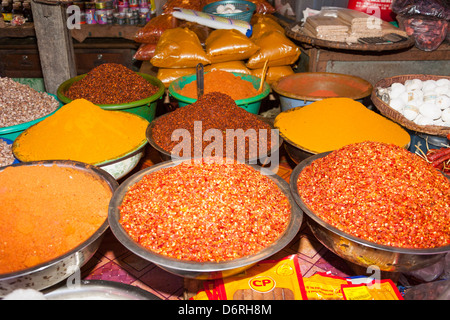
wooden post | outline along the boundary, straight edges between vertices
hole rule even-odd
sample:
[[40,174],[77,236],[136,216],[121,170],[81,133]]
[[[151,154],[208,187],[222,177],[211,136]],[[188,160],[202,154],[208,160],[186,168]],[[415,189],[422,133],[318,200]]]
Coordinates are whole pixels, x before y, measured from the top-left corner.
[[75,57],[71,35],[66,23],[67,19],[66,8],[61,3],[54,1],[50,1],[44,2],[40,0],[34,0],[31,2],[35,29],[44,81],[46,92],[56,94],[58,88],[61,83],[77,75],[76,72]]

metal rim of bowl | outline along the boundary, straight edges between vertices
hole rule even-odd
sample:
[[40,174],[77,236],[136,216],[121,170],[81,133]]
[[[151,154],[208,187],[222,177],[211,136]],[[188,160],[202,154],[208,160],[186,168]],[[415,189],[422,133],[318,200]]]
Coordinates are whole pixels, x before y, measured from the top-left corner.
[[325,97],[313,96],[299,96],[287,91],[283,90],[279,88],[280,83],[289,78],[295,78],[301,76],[305,76],[312,77],[311,81],[314,81],[314,78],[326,76],[335,77],[341,77],[347,79],[358,80],[358,82],[368,84],[368,90],[364,91],[359,94],[349,98],[356,100],[359,100],[368,97],[372,93],[373,89],[372,84],[365,80],[359,77],[354,76],[345,74],[334,73],[324,72],[307,72],[305,73],[297,73],[290,75],[285,76],[279,79],[272,84],[272,89],[279,94],[285,96],[289,98],[307,101],[316,101],[323,100]]
[[[71,250],[51,260],[26,269],[4,274],[0,274],[0,282],[15,278],[16,277],[26,276],[45,269],[57,264],[63,260],[75,254],[93,243],[105,233],[109,226],[108,216],[102,224],[88,239]],[[4,168],[0,168],[0,172],[7,168],[26,166],[37,166],[41,165],[45,166],[49,166],[58,165],[56,166],[75,168],[81,171],[91,174],[107,183],[113,195],[118,186],[119,186],[116,180],[108,173],[92,165],[76,161],[66,160],[47,160],[45,161],[37,161],[14,164]]]
[[[185,81],[190,78],[192,78],[194,82],[196,74],[189,74],[191,75],[186,75],[179,78],[170,83],[168,91],[173,97],[180,101],[190,104],[194,103],[197,99],[192,98],[179,94],[175,88],[179,83]],[[270,92],[270,87],[265,80],[264,82],[263,89],[261,93],[253,97],[248,98],[244,99],[235,100],[235,103],[239,106],[245,106],[250,104],[261,100],[268,96]],[[230,72],[234,75],[240,78],[245,81],[248,81],[242,77],[248,77],[254,80],[259,80],[261,79],[253,75],[242,73],[234,72]],[[191,83],[189,82],[184,85]]]
[[[153,85],[158,86],[158,91],[153,95],[149,97],[143,99],[121,104],[98,104],[98,106],[106,110],[113,110],[117,108],[123,108],[127,107],[129,108],[141,106],[148,104],[155,101],[163,95],[165,91],[165,87],[163,83],[157,78],[147,74],[136,72],[136,74],[140,75],[147,81]],[[64,103],[69,103],[73,100],[65,96],[64,93],[73,83],[82,79],[88,74],[86,73],[67,80],[60,85],[57,90],[57,95],[58,99]]]
[[[163,114],[152,121],[147,128],[146,133],[147,140],[149,144],[161,154],[161,158],[165,160],[175,158],[174,160],[185,160],[187,159],[175,157],[169,152],[158,145],[155,141],[153,137],[152,131],[154,126],[159,119],[163,118],[169,114]],[[275,152],[279,152],[279,151],[284,139],[278,129],[279,137],[278,142],[276,146],[270,150],[269,149],[268,156],[269,156]],[[276,129],[270,119],[268,119],[258,115],[254,115],[259,119],[269,125],[272,129]],[[245,162],[251,164],[256,163],[260,159],[259,155],[254,158],[246,159]]]
[[[304,160],[297,165],[292,172],[290,178],[290,187],[293,198],[307,216],[322,227],[338,235],[351,241],[370,248],[377,249],[377,250],[403,254],[420,255],[430,255],[448,252],[450,251],[450,245],[433,248],[419,249],[421,248],[405,248],[389,246],[380,244],[350,235],[340,230],[326,222],[314,213],[303,201],[300,196],[297,184],[297,180],[303,169],[319,158],[323,158],[332,152],[332,151],[314,155]],[[450,180],[449,176],[443,175],[445,176]]]
[[[121,161],[125,158],[131,157],[139,153],[145,147],[148,142],[146,138],[140,142],[138,146],[127,152],[112,159],[103,160],[103,161],[92,164],[90,165],[100,166],[104,166],[113,164]],[[13,143],[12,148],[12,152],[16,159],[22,162],[28,162],[22,160],[16,150],[20,141],[21,136],[26,134],[28,129],[30,129],[38,124],[37,123],[27,129],[18,136]],[[149,124],[148,120],[138,115],[134,114],[124,111],[118,111],[120,110],[114,112],[120,112],[125,113],[128,115],[137,117]]]
[[255,165],[247,165],[263,173],[267,173],[267,176],[275,182],[280,189],[288,198],[291,205],[291,219],[289,225],[283,233],[274,243],[253,255],[242,257],[231,261],[215,262],[205,262],[201,263],[187,260],[180,260],[165,256],[151,251],[138,244],[130,237],[120,224],[120,212],[119,208],[129,187],[141,180],[144,176],[161,169],[178,165],[186,160],[181,160],[171,161],[169,160],[137,172],[122,183],[116,191],[110,203],[109,214],[109,223],[111,230],[120,243],[135,254],[146,260],[154,263],[162,268],[166,267],[172,270],[203,273],[225,271],[251,265],[260,261],[276,253],[281,250],[289,244],[297,234],[300,229],[303,219],[303,213],[296,204],[290,192],[288,183],[278,176],[273,174],[266,169]]

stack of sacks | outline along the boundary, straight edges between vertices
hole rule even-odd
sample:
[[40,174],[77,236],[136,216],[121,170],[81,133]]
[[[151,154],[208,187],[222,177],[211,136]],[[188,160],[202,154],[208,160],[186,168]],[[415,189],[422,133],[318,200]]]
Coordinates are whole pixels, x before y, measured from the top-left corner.
[[249,38],[236,29],[217,29],[210,32],[203,45],[197,34],[189,28],[178,27],[166,30],[159,39],[153,56],[150,60],[151,64],[159,69],[157,76],[167,88],[177,78],[187,75],[195,74],[197,64],[203,63],[205,72],[219,70],[236,73],[251,74],[262,78],[262,69],[267,59],[269,67],[266,76],[266,81],[269,85],[284,76],[294,73],[291,65],[296,62],[300,54],[300,49],[285,36],[283,28],[272,18],[267,15],[256,15],[253,27],[253,36]]

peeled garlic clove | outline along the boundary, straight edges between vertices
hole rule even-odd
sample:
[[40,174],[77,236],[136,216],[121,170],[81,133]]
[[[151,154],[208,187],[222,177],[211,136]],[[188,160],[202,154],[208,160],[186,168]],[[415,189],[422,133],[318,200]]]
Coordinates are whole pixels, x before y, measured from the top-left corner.
[[220,5],[216,8],[216,12],[220,14],[223,14],[225,10],[225,6],[224,5]]
[[390,107],[394,109],[395,110],[399,111],[403,109],[403,108],[406,104],[406,102],[401,98],[395,98],[390,101]]
[[433,123],[433,119],[426,117],[420,114],[419,114],[415,120],[413,121],[419,125],[432,125]]
[[444,79],[440,79],[436,80],[436,85],[439,86],[444,86],[442,85],[450,86],[450,80],[448,79],[442,78]]
[[450,86],[443,85],[441,86],[437,86],[434,91],[437,95],[444,94],[450,94]]
[[425,103],[420,106],[419,105],[419,110],[420,114],[427,118],[429,118],[433,120],[438,119],[440,118],[442,113],[439,107],[437,106],[433,103]]
[[441,116],[442,121],[446,123],[450,123],[450,108],[446,108],[448,109],[443,110]]
[[400,83],[394,83],[391,85],[390,98],[391,100],[396,98],[400,96],[403,92],[406,92],[406,89],[404,85]]
[[435,101],[436,106],[437,106],[442,110],[446,109],[450,107],[450,97],[446,95],[442,94],[437,97]]
[[423,82],[423,84],[422,91],[426,92],[429,91],[433,91],[437,86],[436,81],[434,80],[427,80]]
[[414,121],[419,114],[419,111],[417,107],[413,105],[407,105],[403,108],[402,113],[405,118],[411,121]]
[[413,80],[409,80],[405,81],[405,86],[407,91],[416,90],[421,90],[423,85],[421,80],[419,79],[411,79]]
[[424,97],[423,92],[420,90],[410,90],[412,91],[407,91],[408,98],[408,102],[411,101],[420,101],[422,102]]

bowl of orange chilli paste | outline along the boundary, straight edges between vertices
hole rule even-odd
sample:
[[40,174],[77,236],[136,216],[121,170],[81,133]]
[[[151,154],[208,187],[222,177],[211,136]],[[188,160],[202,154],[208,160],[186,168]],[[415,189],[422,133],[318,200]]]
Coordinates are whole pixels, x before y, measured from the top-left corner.
[[406,272],[422,268],[434,264],[450,251],[450,183],[449,178],[419,156],[393,144],[378,142],[366,141],[360,143],[350,144],[332,152],[323,153],[309,157],[296,166],[290,177],[290,185],[292,193],[297,203],[308,217],[307,221],[313,233],[319,241],[336,254],[362,267],[377,266],[381,271]]
[[113,177],[101,169],[81,162],[61,160],[62,161],[45,161],[21,163],[2,168],[0,172],[0,202],[2,206],[2,213],[0,217],[0,296],[4,296],[17,289],[26,288],[40,290],[47,288],[71,276],[92,257],[100,244],[103,234],[108,227],[108,213],[109,201],[118,185]]
[[166,161],[140,171],[124,181],[116,191],[110,204],[109,221],[112,232],[121,243],[135,254],[174,274],[187,278],[204,279],[213,279],[229,276],[242,271],[281,250],[294,238],[301,226],[303,215],[293,200],[287,183],[268,169],[223,158],[196,158],[188,160]]

